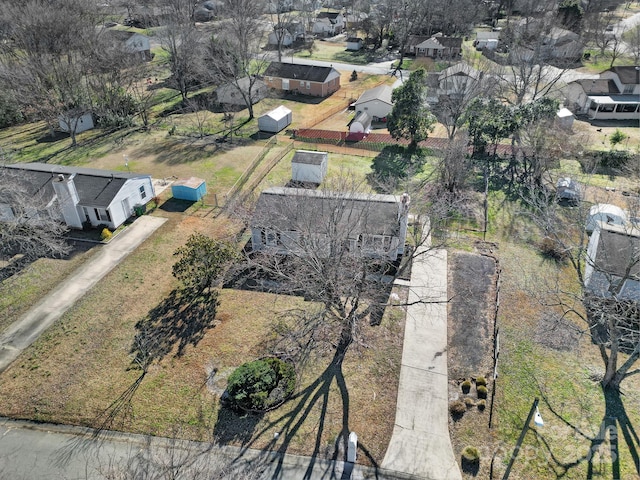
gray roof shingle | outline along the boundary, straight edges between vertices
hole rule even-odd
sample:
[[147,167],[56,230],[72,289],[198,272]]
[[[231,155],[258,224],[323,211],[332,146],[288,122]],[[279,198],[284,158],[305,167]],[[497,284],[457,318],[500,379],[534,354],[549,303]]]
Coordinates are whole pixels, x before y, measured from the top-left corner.
[[8,168],[25,172],[23,178],[33,195],[44,192],[51,195],[55,194],[51,182],[58,174],[71,175],[75,173],[74,182],[79,198],[79,203],[84,206],[104,208],[109,206],[122,187],[128,180],[143,177],[149,177],[149,175],[96,169],[80,167],[73,167],[40,163],[18,163],[4,166]]
[[338,72],[332,67],[326,67],[310,65],[294,64],[276,62],[272,62],[264,72],[264,76],[268,76],[301,80],[324,83],[332,72]]

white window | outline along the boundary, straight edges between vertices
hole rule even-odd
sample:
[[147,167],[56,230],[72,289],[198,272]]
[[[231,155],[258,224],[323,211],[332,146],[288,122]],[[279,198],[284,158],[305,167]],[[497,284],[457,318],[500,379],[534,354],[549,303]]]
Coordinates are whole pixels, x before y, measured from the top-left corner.
[[139,189],[141,198],[143,199],[146,198],[147,194],[146,193],[145,186],[143,185],[141,185]]
[[311,88],[311,83],[308,81],[306,81],[306,88],[309,89]]
[[105,209],[94,208],[94,212],[96,216],[96,218],[100,221],[107,222],[111,222],[111,217],[109,211]]
[[266,246],[273,247],[277,246],[281,244],[280,237],[279,233],[272,230],[263,230],[261,233],[262,244]]

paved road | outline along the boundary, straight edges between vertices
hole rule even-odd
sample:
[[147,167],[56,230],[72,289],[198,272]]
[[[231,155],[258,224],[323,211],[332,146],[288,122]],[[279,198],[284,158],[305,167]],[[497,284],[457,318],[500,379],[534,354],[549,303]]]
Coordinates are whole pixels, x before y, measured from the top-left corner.
[[[0,479],[13,480],[94,480],[110,478],[134,478],[142,480],[152,478],[175,478],[190,480],[231,478],[229,473],[219,476],[223,472],[246,468],[258,473],[253,479],[304,480],[351,478],[353,480],[420,480],[415,477],[393,472],[359,466],[352,467],[348,464],[291,455],[282,456],[275,453],[220,446],[197,442],[174,441],[170,439],[112,432],[98,432],[78,427],[31,423],[0,418]],[[173,465],[173,472],[181,472],[177,477],[167,475],[168,465]],[[243,480],[244,475],[233,476],[234,480]],[[154,475],[164,470],[164,475]]]
[[443,250],[428,251],[423,245],[418,251],[412,267],[405,327],[405,331],[395,424],[391,440],[382,464],[383,468],[407,473],[431,480],[461,480],[461,474],[454,456],[448,429],[447,311],[447,252]]
[[139,218],[129,227],[107,244],[100,247],[101,251],[83,265],[55,289],[44,297],[21,318],[0,335],[0,373],[4,371],[19,355],[26,348],[30,345],[47,329],[57,320],[79,299],[123,259],[134,250],[158,228],[165,222],[166,218],[154,217],[146,215]]

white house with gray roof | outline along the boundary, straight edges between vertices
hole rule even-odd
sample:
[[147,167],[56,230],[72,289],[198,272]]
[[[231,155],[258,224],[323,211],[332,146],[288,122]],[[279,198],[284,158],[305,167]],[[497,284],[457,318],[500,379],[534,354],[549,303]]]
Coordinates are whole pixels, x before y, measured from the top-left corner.
[[[151,176],[142,174],[37,163],[18,163],[0,167],[9,169],[15,173],[18,180],[23,182],[34,196],[39,195],[43,200],[42,213],[59,212],[60,220],[64,222],[71,228],[80,229],[86,226],[96,227],[103,225],[111,229],[117,228],[135,213],[135,209],[146,205],[155,195]],[[12,221],[12,206],[3,200],[0,191],[0,221]],[[55,209],[49,208],[53,205],[60,207]]]
[[401,196],[315,190],[297,188],[273,187],[263,191],[259,197],[251,224],[253,251],[267,251],[281,255],[314,256],[321,258],[337,257],[346,251],[350,255],[358,255],[369,258],[380,258],[395,262],[404,253],[407,230],[410,199],[407,193]]
[[380,85],[380,86],[367,90],[362,94],[354,104],[356,113],[356,117],[359,113],[366,112],[376,121],[386,118],[393,108],[392,97],[392,88],[387,85]]

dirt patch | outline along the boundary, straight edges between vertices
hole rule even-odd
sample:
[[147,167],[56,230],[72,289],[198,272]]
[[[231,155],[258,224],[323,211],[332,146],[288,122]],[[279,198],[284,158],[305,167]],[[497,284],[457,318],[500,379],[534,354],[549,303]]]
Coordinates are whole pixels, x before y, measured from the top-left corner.
[[[494,387],[491,374],[493,367],[493,341],[495,305],[496,263],[493,257],[479,253],[453,252],[449,254],[449,272],[448,285],[450,300],[448,316],[448,365],[450,409],[457,403],[459,410],[450,416],[450,432],[454,453],[460,463],[461,453],[466,446],[472,446],[487,452],[491,449],[492,435],[489,426],[491,392]],[[489,462],[483,457],[479,469],[471,471],[462,469],[463,478],[489,478]],[[485,390],[479,377],[483,375],[488,382]]]
[[493,318],[491,314],[491,308],[495,294],[494,286],[495,262],[493,258],[477,254],[458,252],[450,256],[449,275],[449,290],[451,298],[449,310],[449,374],[452,379],[468,377],[472,375],[483,375],[488,376],[492,367],[493,331]]
[[541,316],[538,323],[535,335],[535,340],[542,345],[555,350],[564,351],[574,351],[579,345],[580,337],[581,333],[579,328],[572,322],[553,313]]

